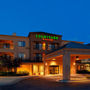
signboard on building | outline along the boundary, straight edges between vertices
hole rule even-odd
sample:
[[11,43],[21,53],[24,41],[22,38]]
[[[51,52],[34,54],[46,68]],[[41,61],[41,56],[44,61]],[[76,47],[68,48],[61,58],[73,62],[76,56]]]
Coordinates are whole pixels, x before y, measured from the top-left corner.
[[36,38],[45,39],[49,39],[58,40],[58,37],[56,36],[44,35],[36,34]]

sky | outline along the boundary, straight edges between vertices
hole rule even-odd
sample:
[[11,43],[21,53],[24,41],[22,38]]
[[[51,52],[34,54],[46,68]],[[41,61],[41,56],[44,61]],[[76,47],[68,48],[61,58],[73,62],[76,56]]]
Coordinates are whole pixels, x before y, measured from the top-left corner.
[[28,36],[28,33],[31,32],[38,32],[38,31],[51,33],[55,34],[59,34],[62,35],[62,39],[64,40],[79,41],[87,43],[90,43],[90,0],[0,0],[0,34],[10,35],[14,32],[19,36]]

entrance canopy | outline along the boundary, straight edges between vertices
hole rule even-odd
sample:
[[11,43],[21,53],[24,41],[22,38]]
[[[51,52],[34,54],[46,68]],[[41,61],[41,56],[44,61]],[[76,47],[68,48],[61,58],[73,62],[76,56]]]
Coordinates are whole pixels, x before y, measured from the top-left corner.
[[46,55],[45,55],[44,59],[44,63],[50,60],[57,60],[58,59],[61,63],[61,56],[62,58],[62,63],[63,61],[62,65],[63,63],[62,67],[63,71],[62,69],[63,75],[63,80],[70,80],[70,74],[75,73],[75,63],[74,65],[76,59],[77,60],[82,59],[86,59],[90,58],[90,46],[83,44],[81,44],[73,42],[68,42],[70,43],[66,44],[63,46],[59,48],[58,49],[51,52]]

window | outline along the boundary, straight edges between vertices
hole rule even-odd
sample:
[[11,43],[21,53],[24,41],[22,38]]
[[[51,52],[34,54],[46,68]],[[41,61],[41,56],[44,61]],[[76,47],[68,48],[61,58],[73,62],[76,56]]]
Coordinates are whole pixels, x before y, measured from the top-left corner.
[[10,44],[6,43],[3,45],[3,48],[10,48]]
[[51,44],[48,45],[48,50],[51,50]]
[[35,49],[41,50],[45,50],[46,48],[46,43],[42,42],[44,43],[37,43],[39,42],[35,43]]
[[19,53],[19,58],[24,59],[25,59],[25,54],[23,53]]
[[40,42],[39,46],[39,50],[43,49],[42,48],[42,44]]
[[11,58],[11,56],[7,54],[3,54],[2,57],[7,58]]
[[49,44],[48,46],[48,50],[54,50],[55,48],[55,44]]
[[42,61],[42,54],[36,53],[35,60],[38,61]]
[[60,46],[59,45],[57,42],[55,45],[55,49],[56,49]]
[[42,48],[42,44],[40,43],[36,43],[35,48],[36,49],[41,50]]
[[55,44],[51,44],[53,45],[51,47],[53,51],[55,48]]
[[25,41],[19,41],[18,44],[19,47],[25,47]]

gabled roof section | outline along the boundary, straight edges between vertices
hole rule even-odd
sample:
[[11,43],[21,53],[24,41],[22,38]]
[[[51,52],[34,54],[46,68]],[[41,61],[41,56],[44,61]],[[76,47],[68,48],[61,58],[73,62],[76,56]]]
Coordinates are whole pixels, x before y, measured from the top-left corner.
[[73,42],[83,44],[85,42],[75,41],[74,41],[62,40],[64,42],[68,42],[66,43]]
[[87,44],[82,44],[74,42],[70,42],[66,44],[61,47],[59,47],[59,48],[52,51],[48,53],[47,54],[51,53],[55,51],[65,49],[63,48],[75,49],[90,49],[90,46],[86,45]]
[[70,42],[66,44],[62,47],[65,48],[69,48],[82,49],[90,49],[90,46],[83,44],[72,42]]

